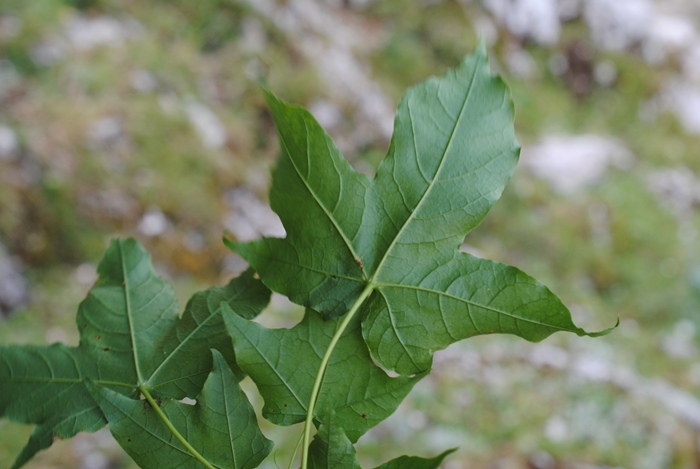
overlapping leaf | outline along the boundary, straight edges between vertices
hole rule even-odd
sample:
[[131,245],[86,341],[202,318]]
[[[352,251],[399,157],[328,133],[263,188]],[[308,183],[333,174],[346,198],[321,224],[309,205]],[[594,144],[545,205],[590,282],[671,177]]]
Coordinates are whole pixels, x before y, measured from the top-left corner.
[[318,432],[315,436],[309,448],[309,469],[361,469],[352,442],[349,440],[341,426],[336,424],[335,414],[331,412],[326,421],[319,426]]
[[430,458],[425,458],[417,456],[406,456],[408,455],[401,456],[379,466],[374,469],[438,469],[445,458],[456,450],[456,448],[447,450],[437,456]]
[[[319,430],[310,446],[309,468],[314,469],[360,469],[355,450],[351,442],[345,434],[342,426],[336,424],[334,416],[331,415],[328,421],[320,426]],[[457,449],[450,449],[433,458],[424,458],[416,456],[401,456],[379,466],[374,469],[437,469],[445,458]]]
[[[265,401],[263,416],[272,422],[281,425],[289,425],[304,421],[313,384],[323,356],[338,326],[338,320],[323,320],[315,311],[307,311],[304,320],[291,329],[268,329],[256,323],[232,314],[225,315],[226,326],[233,338],[236,357],[239,366],[253,379]],[[373,363],[362,339],[358,317],[344,332],[331,358],[314,416],[319,422],[326,422],[330,411],[334,412],[336,424],[341,425],[351,440],[355,441],[370,428],[388,417],[396,408],[418,380],[424,376],[391,378]]]
[[80,333],[80,345],[74,348],[58,344],[46,347],[28,346],[0,347],[0,415],[19,422],[38,424],[36,429],[13,467],[19,467],[32,457],[36,452],[49,446],[55,437],[68,438],[80,431],[95,431],[106,424],[104,416],[85,386],[87,380],[106,386],[123,395],[138,398],[138,385],[147,388],[157,397],[181,398],[195,396],[201,388],[212,366],[210,348],[220,349],[232,363],[233,351],[221,317],[221,305],[249,317],[255,316],[266,305],[270,292],[248,273],[223,288],[213,288],[197,295],[189,302],[182,319],[178,319],[176,299],[170,287],[156,274],[144,249],[135,240],[118,240],[110,245],[98,267],[99,279],[78,309],[77,322]]
[[107,417],[111,432],[130,456],[143,468],[184,468],[201,467],[201,461],[174,436],[173,432],[165,424],[166,419],[199,455],[215,468],[255,468],[270,452],[272,443],[263,436],[259,429],[254,411],[222,355],[214,349],[214,363],[212,371],[193,405],[170,400],[159,405],[165,419],[161,418],[153,407],[141,400],[131,399],[105,387],[92,384],[89,388]]
[[270,288],[285,294],[294,301],[334,317],[344,314],[367,286],[374,291],[362,308],[364,338],[374,357],[383,367],[405,374],[419,373],[430,368],[433,352],[459,340],[479,334],[500,332],[514,334],[535,342],[559,330],[584,335],[592,335],[574,325],[568,310],[547,288],[515,268],[458,252],[465,234],[478,225],[501,194],[517,163],[519,148],[513,132],[513,106],[505,83],[489,73],[484,47],[442,78],[432,78],[408,91],[399,104],[390,148],[373,181],[353,170],[312,116],[303,108],[286,104],[267,92],[268,102],[279,131],[282,152],[270,194],[271,207],[280,215],[288,236],[283,239],[265,238],[252,243],[228,242],[228,246],[248,260]]

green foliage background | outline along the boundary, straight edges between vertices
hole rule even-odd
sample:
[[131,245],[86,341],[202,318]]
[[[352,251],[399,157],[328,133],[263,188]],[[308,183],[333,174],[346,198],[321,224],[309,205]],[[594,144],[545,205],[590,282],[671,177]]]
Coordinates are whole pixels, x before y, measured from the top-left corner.
[[[112,236],[136,234],[153,254],[157,267],[171,278],[182,305],[195,290],[229,279],[227,250],[220,243],[228,189],[247,186],[264,200],[268,186],[267,174],[277,155],[277,138],[256,79],[264,75],[270,87],[287,100],[309,105],[319,98],[338,103],[345,123],[331,133],[353,128],[353,102],[327,89],[317,67],[275,25],[241,1],[42,1],[4,0],[0,6],[0,16],[21,22],[18,34],[0,34],[0,58],[11,64],[14,74],[2,76],[0,123],[13,127],[21,141],[21,156],[0,162],[0,241],[24,262],[33,289],[30,305],[0,324],[0,344],[78,342],[73,324],[76,305],[88,291],[90,271]],[[684,167],[698,175],[700,138],[687,134],[672,116],[663,114],[653,121],[638,118],[641,108],[673,73],[673,64],[651,68],[636,54],[594,52],[597,60],[610,60],[619,70],[616,86],[596,88],[579,100],[565,82],[546,71],[550,59],[574,40],[588,40],[581,22],[566,24],[560,44],[550,50],[525,43],[538,72],[530,79],[505,76],[514,94],[517,134],[524,145],[552,133],[599,133],[619,137],[635,155],[635,164],[627,171],[611,170],[601,182],[574,197],[559,195],[520,166],[501,200],[467,242],[484,256],[519,266],[549,286],[574,310],[576,322],[590,330],[602,329],[619,315],[622,325],[613,335],[592,341],[555,335],[546,348],[508,337],[475,338],[436,358],[436,372],[416,387],[398,413],[360,442],[360,452],[377,462],[390,459],[407,447],[425,455],[460,445],[460,450],[449,457],[455,467],[485,468],[500,461],[520,467],[543,450],[562,463],[585,463],[627,467],[690,467],[696,456],[694,422],[671,412],[629,382],[651,387],[660,382],[697,398],[700,379],[696,336],[700,303],[699,259],[696,247],[697,214],[692,211],[679,218],[648,189],[647,176],[658,169]],[[472,19],[485,13],[477,3],[438,2],[428,5],[390,0],[357,12],[346,12],[344,18],[378,30],[373,47],[356,52],[368,66],[370,74],[395,103],[406,87],[457,64],[478,42]],[[135,19],[142,29],[119,45],[72,52],[47,67],[36,64],[37,45],[59,34],[77,15],[104,16]],[[130,464],[106,434],[58,443],[27,467],[76,467],[87,451],[81,445],[99,449],[120,468]],[[205,148],[180,107],[189,99],[205,103],[226,126],[227,142],[219,149]],[[0,468],[8,465],[32,429],[1,421],[0,426]],[[86,136],[96,121],[109,116],[120,118],[123,134],[106,146],[93,145]],[[159,207],[173,227],[155,238],[137,232],[138,222],[151,207]],[[349,155],[357,168],[373,167],[382,156],[389,142],[376,138]],[[241,45],[251,18],[260,24],[268,39],[262,49],[251,53]],[[143,69],[156,78],[156,89],[145,93],[134,88],[130,77]],[[277,324],[291,325],[302,314],[277,301]],[[689,335],[688,354],[668,354],[664,344]],[[508,50],[503,39],[493,46],[497,66]],[[598,214],[603,213],[606,238],[596,237]],[[558,425],[566,438],[552,438]]]

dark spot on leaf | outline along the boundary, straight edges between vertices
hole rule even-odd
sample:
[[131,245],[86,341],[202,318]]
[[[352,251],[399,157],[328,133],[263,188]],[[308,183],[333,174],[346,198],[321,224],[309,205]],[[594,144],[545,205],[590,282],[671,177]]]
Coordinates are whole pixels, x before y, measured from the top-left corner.
[[366,413],[362,413],[361,416],[364,420],[365,419],[367,418],[367,414]]
[[361,258],[357,257],[359,258],[355,258],[354,261],[360,269],[362,271],[364,271],[364,267]]
[[106,352],[110,351],[110,349],[106,347],[102,349],[102,350]]

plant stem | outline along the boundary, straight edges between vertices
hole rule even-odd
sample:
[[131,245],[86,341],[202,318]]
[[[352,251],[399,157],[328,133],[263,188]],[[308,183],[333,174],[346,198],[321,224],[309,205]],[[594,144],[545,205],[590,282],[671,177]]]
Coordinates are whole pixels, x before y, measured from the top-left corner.
[[335,332],[322,358],[316,377],[307,408],[307,414],[304,428],[301,469],[307,469],[308,465],[309,448],[314,412],[318,397],[329,361],[333,351],[344,332],[361,306],[375,288],[374,284],[370,281],[343,318],[343,320]]
[[210,463],[193,447],[189,443],[172,424],[169,419],[164,413],[156,401],[150,394],[148,390],[143,386],[139,386],[139,390],[150,404],[152,408],[164,423],[168,429],[192,455],[196,459],[208,469],[217,469]]
[[296,445],[293,453],[288,466],[288,469],[292,469],[293,467],[294,461],[301,445],[303,440],[303,432]]

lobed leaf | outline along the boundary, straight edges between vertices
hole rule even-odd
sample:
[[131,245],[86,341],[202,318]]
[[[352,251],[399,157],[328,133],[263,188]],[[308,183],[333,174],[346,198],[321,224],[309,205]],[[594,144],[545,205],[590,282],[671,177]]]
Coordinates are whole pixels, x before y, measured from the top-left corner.
[[360,469],[360,465],[357,459],[355,449],[351,441],[346,435],[342,426],[336,424],[334,413],[331,410],[328,420],[319,426],[318,432],[315,436],[309,448],[309,467],[312,469]]
[[[327,422],[321,424],[309,448],[310,454],[309,465],[310,469],[331,469],[336,468],[343,469],[347,468],[360,469],[355,450],[350,440],[346,435],[343,428],[335,422],[335,417],[331,414]],[[457,449],[453,448],[448,450],[433,458],[424,458],[416,456],[401,456],[378,466],[374,469],[437,469],[446,457]]]
[[[264,400],[263,417],[278,425],[289,425],[304,421],[311,392],[323,355],[339,325],[337,320],[323,320],[315,311],[308,310],[303,320],[292,329],[268,329],[258,324],[235,315],[224,315],[226,325],[233,339],[235,352],[238,364],[253,380]],[[359,317],[345,330],[331,358],[314,416],[318,422],[326,423],[333,411],[335,424],[342,426],[350,439],[354,442],[370,428],[391,415],[418,380],[425,376],[391,378],[373,363],[361,336]]]
[[416,456],[402,456],[392,460],[379,466],[374,469],[437,469],[445,458],[456,450],[456,447],[445,451],[439,455],[433,458],[424,458]]
[[476,258],[457,251],[466,234],[478,225],[500,196],[518,161],[519,147],[513,131],[513,107],[506,84],[489,72],[484,46],[442,78],[432,78],[408,91],[399,104],[390,148],[373,181],[353,170],[308,110],[284,103],[269,92],[265,93],[279,133],[282,151],[279,164],[274,174],[270,197],[272,207],[280,216],[288,234],[284,239],[266,238],[250,243],[226,242],[229,247],[243,256],[271,289],[287,295],[293,301],[333,318],[346,313],[367,286],[374,291],[361,309],[363,336],[375,360],[383,367],[407,376],[430,369],[433,352],[465,338],[485,333],[511,333],[535,342],[559,330],[593,336],[606,333],[589,333],[574,325],[569,311],[551,291],[516,268]]
[[215,287],[197,295],[189,302],[182,318],[178,318],[176,299],[171,289],[154,271],[148,254],[134,239],[112,241],[98,267],[99,279],[79,307],[76,321],[80,332],[80,345],[74,348],[59,344],[48,346],[0,346],[0,415],[18,422],[38,424],[13,467],[20,467],[39,451],[50,446],[54,438],[69,438],[81,431],[96,431],[107,423],[102,412],[86,387],[87,380],[125,396],[138,397],[140,388],[148,389],[156,397],[180,399],[194,396],[200,391],[212,366],[210,348],[220,349],[229,362],[234,362],[232,345],[223,325],[221,304],[225,304],[229,315],[234,311],[252,318],[268,303],[269,291],[248,272],[225,287]]
[[11,467],[15,469],[20,467],[30,460],[38,451],[48,448],[55,438],[67,439],[82,431],[94,432],[103,427],[106,423],[101,411],[84,386],[84,378],[90,374],[97,376],[95,367],[90,365],[83,350],[67,347],[62,344],[55,344],[47,347],[30,346],[0,347],[0,415],[20,423],[37,424],[26,445]]
[[110,431],[124,449],[141,468],[184,468],[201,467],[202,463],[174,434],[172,427],[207,461],[215,468],[256,468],[272,449],[272,442],[264,437],[258,426],[254,410],[223,357],[218,351],[213,350],[213,368],[196,399],[196,403],[191,405],[172,400],[164,401],[160,407],[161,415],[145,400],[128,398],[103,386],[89,383],[88,387],[108,419]]

